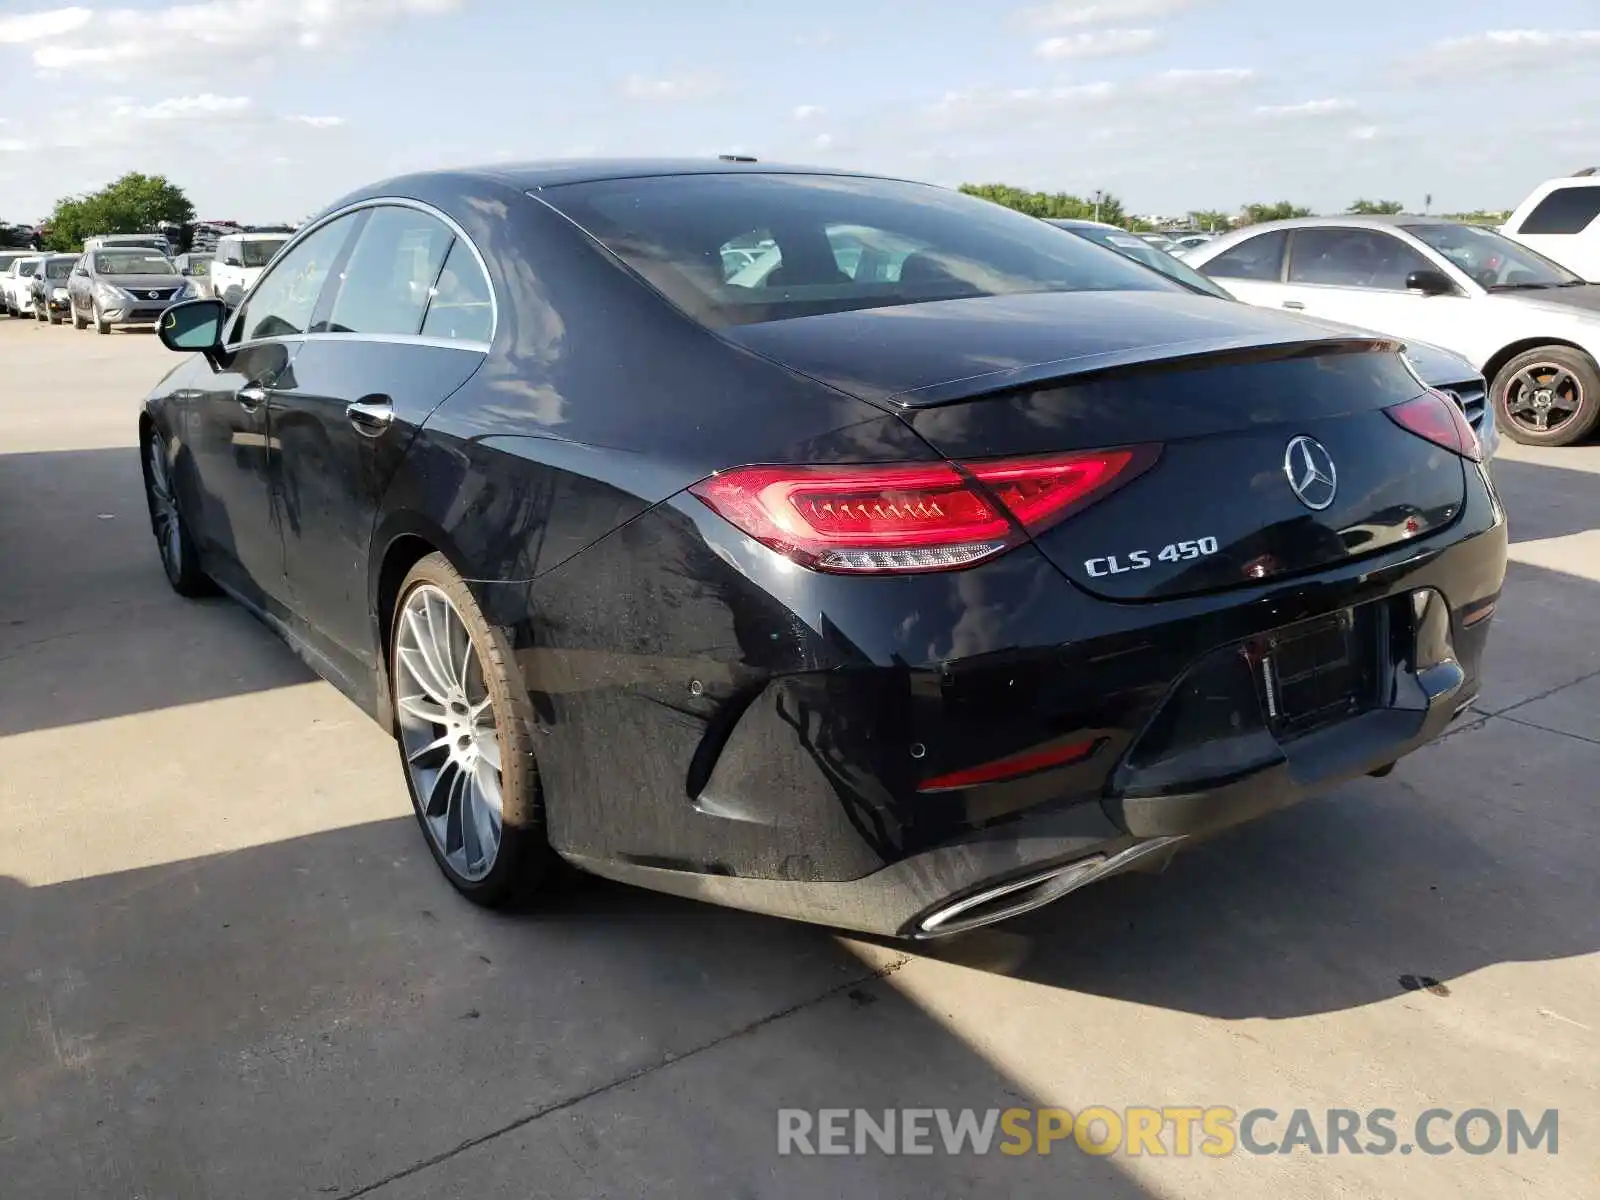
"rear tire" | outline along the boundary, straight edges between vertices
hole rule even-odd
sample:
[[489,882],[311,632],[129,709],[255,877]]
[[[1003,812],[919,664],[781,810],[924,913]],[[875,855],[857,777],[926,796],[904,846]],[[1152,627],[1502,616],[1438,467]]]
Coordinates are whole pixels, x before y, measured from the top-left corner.
[[[474,903],[495,908],[519,902],[542,890],[556,878],[556,858],[548,843],[540,783],[532,745],[533,714],[504,631],[488,624],[464,580],[443,555],[434,552],[417,563],[403,580],[393,616],[388,657],[399,756],[417,819],[433,858],[454,888]],[[494,830],[493,792],[499,792],[498,832]],[[487,843],[499,837],[491,855]]]
[[1525,445],[1566,446],[1582,441],[1591,433],[1600,417],[1600,369],[1585,352],[1569,346],[1553,345],[1536,348],[1513,358],[1497,373],[1490,389],[1496,422],[1501,431],[1513,440]]

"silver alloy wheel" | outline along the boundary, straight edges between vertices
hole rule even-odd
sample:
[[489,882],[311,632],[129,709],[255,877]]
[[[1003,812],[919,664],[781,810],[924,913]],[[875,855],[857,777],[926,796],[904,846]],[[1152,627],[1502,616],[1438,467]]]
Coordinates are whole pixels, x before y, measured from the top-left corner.
[[165,452],[159,438],[152,432],[148,440],[146,453],[149,472],[149,486],[155,531],[164,566],[170,578],[176,581],[182,577],[182,553],[181,526]]
[[500,740],[479,654],[458,611],[443,590],[423,582],[408,594],[398,616],[394,667],[397,717],[405,759],[430,837],[451,868],[464,879],[475,882],[485,877],[493,867],[500,846],[503,808]]
[[1582,384],[1572,371],[1556,363],[1532,363],[1514,375],[1507,385],[1505,404],[1507,414],[1516,422],[1534,432],[1545,433],[1564,423],[1580,410],[1583,398]]

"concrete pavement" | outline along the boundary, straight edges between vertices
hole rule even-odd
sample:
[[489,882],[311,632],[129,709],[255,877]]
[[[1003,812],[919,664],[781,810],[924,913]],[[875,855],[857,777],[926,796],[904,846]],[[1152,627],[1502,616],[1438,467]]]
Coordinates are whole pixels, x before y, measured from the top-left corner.
[[[1496,624],[1481,713],[1395,771],[1243,829],[1178,859],[1164,876],[1116,879],[1012,924],[922,952],[594,883],[574,888],[547,912],[506,918],[472,910],[439,879],[413,822],[390,742],[230,602],[183,602],[166,588],[143,512],[133,440],[138,399],[173,361],[150,336],[0,322],[0,1197],[205,1197],[858,1196],[1539,1196],[1591,1194],[1600,1167],[1600,889],[1593,862],[1600,765],[1600,448],[1508,452],[1496,469],[1512,517],[1515,565]],[[777,1157],[777,1108],[1205,1105],[1398,1111],[1401,1126],[1428,1107],[1560,1110],[1559,1154],[1093,1156],[1064,1144],[1048,1157]]]

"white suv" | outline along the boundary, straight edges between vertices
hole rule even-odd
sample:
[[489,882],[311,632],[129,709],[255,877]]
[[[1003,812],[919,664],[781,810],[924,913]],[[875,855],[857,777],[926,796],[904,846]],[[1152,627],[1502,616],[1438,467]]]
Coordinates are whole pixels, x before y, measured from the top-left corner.
[[1566,267],[1591,282],[1600,282],[1600,169],[1588,168],[1569,177],[1550,180],[1540,185],[1512,214],[1500,231]]
[[210,283],[212,294],[231,308],[235,309],[276,253],[293,235],[285,233],[240,233],[219,237],[211,266]]

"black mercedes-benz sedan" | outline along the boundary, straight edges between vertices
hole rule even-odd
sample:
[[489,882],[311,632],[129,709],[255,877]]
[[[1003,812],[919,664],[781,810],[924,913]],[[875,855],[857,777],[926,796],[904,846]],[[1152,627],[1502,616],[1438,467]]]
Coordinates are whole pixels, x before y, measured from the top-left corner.
[[540,888],[559,861],[650,888],[848,928],[919,938],[951,933],[1029,910],[1110,873],[1158,865],[1183,844],[1393,763],[1435,737],[1471,702],[1507,562],[1505,518],[1461,408],[1420,382],[1397,344],[1199,295],[1104,249],[983,201],[916,183],[739,161],[564,163],[410,175],[353,194],[301,229],[231,315],[214,299],[177,304],[162,316],[162,340],[191,355],[146,400],[139,428],[152,524],[169,580],[186,596],[219,586],[261,616],[317,670],[392,730],[423,835],[449,882],[477,902],[498,903]]

